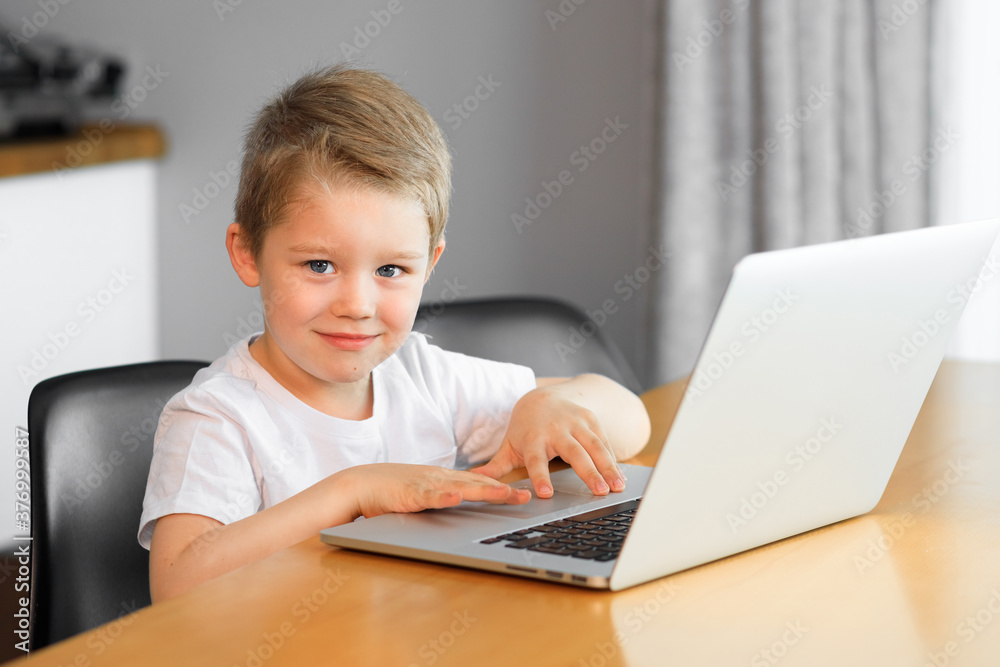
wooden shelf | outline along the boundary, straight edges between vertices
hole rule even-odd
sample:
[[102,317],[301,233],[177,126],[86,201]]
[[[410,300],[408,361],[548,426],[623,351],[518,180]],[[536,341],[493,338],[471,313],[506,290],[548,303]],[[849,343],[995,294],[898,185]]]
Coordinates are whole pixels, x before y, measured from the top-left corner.
[[16,176],[36,173],[57,171],[61,169],[95,165],[119,161],[160,157],[165,153],[166,139],[156,126],[135,124],[114,124],[107,118],[98,123],[83,125],[78,133],[72,136],[37,140],[26,140],[0,144],[0,177]]

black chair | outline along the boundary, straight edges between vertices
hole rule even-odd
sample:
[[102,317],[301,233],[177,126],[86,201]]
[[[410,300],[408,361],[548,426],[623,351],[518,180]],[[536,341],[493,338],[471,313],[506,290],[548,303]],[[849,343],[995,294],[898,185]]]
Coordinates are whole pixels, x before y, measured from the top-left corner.
[[589,372],[605,375],[637,393],[643,389],[619,350],[583,312],[563,302],[551,299],[524,297],[520,298],[497,298],[424,304],[418,311],[413,330],[430,335],[433,343],[445,349],[483,358],[516,363],[533,368],[537,377],[567,377]]
[[149,605],[148,552],[139,545],[136,538],[152,451],[152,438],[161,410],[169,398],[188,384],[205,362],[185,361],[164,361],[85,371],[52,378],[39,383],[30,394],[28,410],[32,513],[31,649],[37,649],[110,621],[130,611]]

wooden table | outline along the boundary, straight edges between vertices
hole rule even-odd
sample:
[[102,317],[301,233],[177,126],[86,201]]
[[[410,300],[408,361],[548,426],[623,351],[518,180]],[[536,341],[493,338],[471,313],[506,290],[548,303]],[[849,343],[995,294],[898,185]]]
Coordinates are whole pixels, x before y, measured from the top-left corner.
[[[561,665],[600,667],[606,665],[837,665],[1000,665],[1000,365],[950,363],[943,364],[882,500],[872,513],[617,593],[589,591],[552,584],[339,550],[311,539],[205,585],[181,597],[136,613],[32,655],[30,662],[37,665],[465,665]],[[638,461],[652,463],[667,431],[684,387],[674,382],[642,396],[654,419],[651,444]]]

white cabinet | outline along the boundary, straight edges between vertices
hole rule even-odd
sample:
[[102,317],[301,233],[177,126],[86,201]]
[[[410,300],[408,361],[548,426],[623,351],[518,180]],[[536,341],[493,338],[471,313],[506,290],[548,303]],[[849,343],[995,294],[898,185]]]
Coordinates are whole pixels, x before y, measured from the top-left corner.
[[[27,427],[27,399],[35,383],[55,375],[97,367],[152,360],[158,357],[156,225],[155,220],[155,160],[137,159],[66,170],[0,178],[0,283],[3,325],[0,329],[0,348],[4,357],[0,369],[0,448],[0,486],[6,499],[12,495],[15,427]],[[14,533],[12,502],[0,516],[0,543],[6,542]]]

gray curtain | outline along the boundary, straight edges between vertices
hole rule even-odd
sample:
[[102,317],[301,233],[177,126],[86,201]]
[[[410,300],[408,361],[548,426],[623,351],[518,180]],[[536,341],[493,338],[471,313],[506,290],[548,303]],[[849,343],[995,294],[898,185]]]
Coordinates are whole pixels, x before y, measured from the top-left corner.
[[665,271],[658,272],[652,304],[653,385],[690,373],[734,264],[747,253],[929,225],[930,195],[929,166],[952,141],[948,128],[935,127],[931,101],[931,38],[936,0],[660,0],[661,61],[659,197],[653,237],[674,253]]

